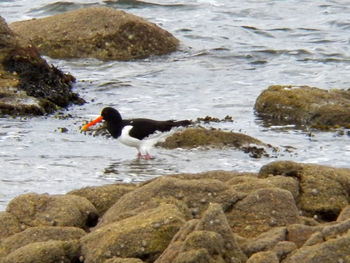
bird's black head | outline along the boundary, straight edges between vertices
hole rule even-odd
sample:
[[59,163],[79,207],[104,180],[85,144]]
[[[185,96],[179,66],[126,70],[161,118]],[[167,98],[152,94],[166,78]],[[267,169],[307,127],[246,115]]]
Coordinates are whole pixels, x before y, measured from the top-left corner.
[[108,121],[115,122],[121,122],[122,120],[122,118],[119,112],[115,109],[111,107],[107,107],[102,110],[101,115],[105,121],[110,122]]

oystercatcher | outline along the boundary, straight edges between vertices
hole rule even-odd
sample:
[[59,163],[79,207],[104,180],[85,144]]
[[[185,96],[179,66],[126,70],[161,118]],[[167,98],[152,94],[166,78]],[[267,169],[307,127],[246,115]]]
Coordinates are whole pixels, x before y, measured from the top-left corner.
[[107,129],[113,138],[118,138],[120,142],[128,146],[136,147],[138,151],[138,158],[144,157],[146,159],[151,159],[149,151],[154,144],[170,134],[164,132],[169,132],[172,128],[181,126],[185,127],[191,124],[191,121],[187,120],[175,121],[174,120],[160,121],[142,118],[130,119],[123,119],[118,111],[111,107],[105,107],[102,111],[99,117],[82,127],[82,130],[86,130],[90,127],[103,120],[105,120],[107,125]]

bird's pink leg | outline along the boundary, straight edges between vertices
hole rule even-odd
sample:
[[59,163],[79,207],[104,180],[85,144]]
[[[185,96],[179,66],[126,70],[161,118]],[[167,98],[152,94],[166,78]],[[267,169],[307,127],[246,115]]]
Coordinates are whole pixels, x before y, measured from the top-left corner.
[[138,158],[142,158],[142,155],[139,151],[137,155]]
[[151,159],[151,155],[150,157],[149,153],[148,153],[144,156],[145,160],[150,160]]

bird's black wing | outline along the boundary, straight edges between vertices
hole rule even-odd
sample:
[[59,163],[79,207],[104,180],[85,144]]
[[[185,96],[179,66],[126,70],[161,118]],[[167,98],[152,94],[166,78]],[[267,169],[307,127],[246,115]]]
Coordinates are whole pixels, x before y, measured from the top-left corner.
[[184,121],[175,121],[171,120],[165,121],[159,121],[148,119],[133,119],[129,120],[125,120],[125,124],[123,125],[130,125],[134,127],[130,130],[129,135],[133,137],[141,140],[145,138],[158,131],[160,132],[164,132],[169,131],[174,127],[183,126],[187,126],[192,123],[191,122],[186,120]]

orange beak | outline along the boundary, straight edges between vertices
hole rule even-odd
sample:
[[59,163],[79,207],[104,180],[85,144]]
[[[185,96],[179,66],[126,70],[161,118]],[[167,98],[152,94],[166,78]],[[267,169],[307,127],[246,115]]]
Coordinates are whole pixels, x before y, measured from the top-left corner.
[[87,124],[82,127],[81,130],[87,130],[89,127],[94,125],[99,122],[103,120],[103,118],[104,117],[100,116],[99,117]]

